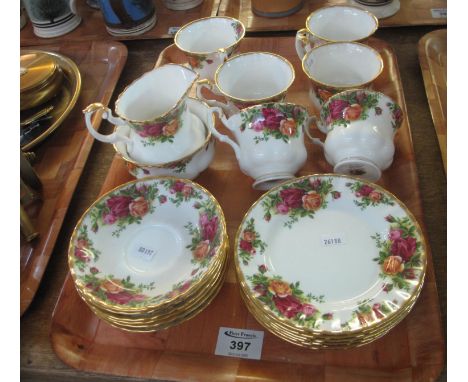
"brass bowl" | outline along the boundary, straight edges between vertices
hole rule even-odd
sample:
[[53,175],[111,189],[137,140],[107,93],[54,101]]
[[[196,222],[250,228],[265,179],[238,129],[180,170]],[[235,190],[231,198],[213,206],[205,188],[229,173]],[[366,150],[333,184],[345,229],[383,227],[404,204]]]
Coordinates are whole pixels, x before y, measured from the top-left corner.
[[42,53],[23,54],[20,59],[21,64],[20,87],[20,110],[23,111],[40,105],[48,101],[56,95],[61,88],[63,81],[63,73],[59,65],[53,56]]

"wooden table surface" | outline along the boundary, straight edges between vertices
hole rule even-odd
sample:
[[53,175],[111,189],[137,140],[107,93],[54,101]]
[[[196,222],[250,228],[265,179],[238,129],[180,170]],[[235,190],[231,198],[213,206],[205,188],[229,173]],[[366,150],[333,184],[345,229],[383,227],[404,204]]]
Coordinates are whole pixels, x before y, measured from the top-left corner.
[[[96,198],[115,153],[111,145],[95,142],[75,193],[41,284],[35,297],[29,308],[21,318],[21,381],[141,381],[141,379],[119,377],[82,372],[68,367],[59,360],[51,348],[49,340],[49,329],[52,312],[67,272],[67,249],[69,239],[75,224],[84,211]],[[418,57],[418,41],[427,33],[441,27],[405,27],[379,30],[375,36],[389,42],[396,52],[402,79],[412,133],[420,184],[425,223],[428,235],[428,241],[431,247],[439,295],[444,334],[446,339],[446,257],[447,252],[446,239],[446,178],[437,139],[428,105]],[[128,60],[110,103],[112,107],[117,96],[128,83],[153,67],[161,50],[170,44],[170,40],[125,41],[128,48]],[[111,132],[111,126],[106,122],[101,131]],[[445,367],[438,381],[446,381],[446,369]],[[293,35],[292,32],[280,35]],[[259,37],[267,34],[254,34]]]

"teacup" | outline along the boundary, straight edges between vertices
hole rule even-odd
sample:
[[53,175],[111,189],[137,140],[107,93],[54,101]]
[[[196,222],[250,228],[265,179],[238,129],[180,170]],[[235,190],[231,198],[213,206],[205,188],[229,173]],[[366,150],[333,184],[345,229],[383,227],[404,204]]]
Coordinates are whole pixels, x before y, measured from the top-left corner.
[[301,60],[312,48],[326,43],[335,42],[348,42],[361,41],[371,36],[378,29],[378,19],[371,13],[359,7],[342,5],[335,5],[321,8],[311,13],[306,20],[306,28],[301,29],[297,32],[295,43],[297,54]]
[[[214,84],[209,81],[203,80],[199,81],[197,85],[197,97],[202,99],[210,105],[222,108],[226,115],[231,116],[239,112],[243,108],[268,102],[278,102],[284,100],[287,91],[294,81],[295,76],[295,72],[291,63],[283,57],[272,53],[264,52],[252,52],[237,55],[230,58],[216,70]],[[205,99],[201,91],[206,87],[214,93],[225,98],[225,103],[214,100]]]
[[345,42],[341,43],[331,43],[318,46],[314,48],[305,55],[302,61],[302,68],[310,80],[309,96],[312,103],[317,109],[334,94],[350,89],[359,88],[370,88],[376,78],[380,75],[383,70],[383,61],[379,52],[369,46],[355,42]]
[[399,105],[389,97],[379,92],[370,90],[352,89],[332,96],[322,107],[320,111],[320,119],[312,117],[320,131],[328,135],[323,144],[319,139],[310,137],[314,143],[321,145],[324,149],[325,158],[334,168],[334,172],[351,175],[358,176],[371,181],[379,180],[382,171],[388,168],[393,161],[395,149],[394,142],[394,137],[397,130],[401,125],[403,120],[403,112]]
[[[142,163],[162,163],[172,161],[192,151],[193,147],[200,143],[191,127],[191,116],[187,109],[187,94],[199,75],[184,66],[173,64],[166,64],[144,74],[125,89],[119,96],[115,105],[115,113],[118,117],[113,116],[111,110],[99,103],[91,104],[84,110],[86,125],[91,135],[100,141],[113,144],[121,141],[127,144],[127,153],[135,160]],[[115,125],[125,125],[130,128],[128,136],[115,131],[109,135],[102,135],[95,130],[91,121],[91,116],[97,111],[102,111],[102,117]]]
[[200,78],[204,78],[213,80],[216,69],[237,49],[240,42],[245,34],[245,27],[240,21],[230,17],[223,17],[207,17],[190,22],[179,29],[174,38],[175,45],[186,55],[190,67],[196,72],[200,74]]
[[254,179],[253,189],[266,190],[285,180],[293,178],[295,173],[303,166],[307,158],[307,152],[305,148],[303,130],[308,127],[309,119],[307,111],[304,107],[290,103],[266,103],[246,108],[227,119],[219,108],[213,108],[219,115],[223,123],[234,135],[237,142],[235,142],[227,136],[219,133],[214,127],[210,127],[214,136],[223,142],[227,143],[233,148],[240,167],[241,171]]
[[[114,148],[119,155],[125,160],[127,167],[130,173],[137,178],[141,178],[149,176],[160,175],[175,176],[180,178],[193,179],[209,166],[214,156],[214,151],[215,141],[211,133],[211,128],[214,128],[215,121],[213,112],[207,104],[199,100],[192,98],[188,98],[187,101],[188,110],[192,117],[192,128],[202,138],[197,140],[202,143],[193,147],[192,151],[186,155],[175,160],[169,162],[154,164],[141,163],[132,159],[128,154],[125,143],[121,142],[114,144]],[[130,129],[127,125],[114,127],[122,134],[128,134]]]

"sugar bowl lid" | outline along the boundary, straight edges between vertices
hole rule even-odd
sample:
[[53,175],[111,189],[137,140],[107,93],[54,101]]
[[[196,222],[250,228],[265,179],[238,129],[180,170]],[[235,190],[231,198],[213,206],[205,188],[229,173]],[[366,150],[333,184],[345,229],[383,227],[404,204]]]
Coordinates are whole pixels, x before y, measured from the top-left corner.
[[20,56],[20,92],[23,93],[32,91],[37,88],[45,85],[53,79],[54,75],[59,69],[58,64],[52,56],[41,52],[36,53],[29,53]]

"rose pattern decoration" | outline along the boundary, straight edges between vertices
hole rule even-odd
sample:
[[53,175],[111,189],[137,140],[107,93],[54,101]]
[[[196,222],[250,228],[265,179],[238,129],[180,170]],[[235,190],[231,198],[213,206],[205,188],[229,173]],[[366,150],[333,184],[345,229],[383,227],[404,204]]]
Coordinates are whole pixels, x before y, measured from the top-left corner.
[[118,237],[123,230],[130,224],[139,223],[146,214],[153,212],[155,207],[153,203],[159,191],[154,184],[148,186],[143,183],[136,183],[122,190],[111,194],[103,201],[95,205],[90,213],[93,232],[98,232],[100,226],[105,225],[116,225],[117,229],[113,231],[112,235]]
[[255,229],[255,219],[251,217],[246,223],[244,228],[243,228],[239,238],[238,256],[240,257],[244,265],[248,265],[249,263],[257,252],[263,253],[268,245],[261,240],[259,233]]
[[321,317],[319,310],[312,304],[312,300],[323,304],[323,296],[316,297],[310,294],[305,294],[300,288],[300,282],[290,283],[285,281],[279,276],[274,276],[270,277],[265,274],[269,271],[266,266],[263,264],[258,267],[258,272],[246,278],[251,282],[253,292],[256,298],[266,305],[273,311],[280,316],[287,318],[297,323],[310,328],[316,327],[317,320]]
[[209,65],[213,63],[213,59],[209,58],[208,59],[209,55],[195,54],[193,55],[188,55],[187,58],[189,65],[194,69],[202,69],[206,66],[204,65]]
[[73,251],[73,263],[80,271],[84,271],[87,266],[91,261],[96,262],[99,258],[101,252],[93,247],[93,243],[90,239],[88,233],[88,229],[87,225],[82,225],[79,229],[75,244]]
[[243,26],[240,22],[236,21],[232,21],[234,22],[231,22],[231,27],[233,28],[236,35],[236,40],[239,40],[241,37],[244,31],[244,27]]
[[356,310],[353,311],[351,318],[347,321],[341,324],[342,329],[350,329],[353,322],[355,322],[360,327],[365,327],[372,323],[383,319],[393,311],[388,302],[381,302],[383,303],[369,301],[360,302]]
[[[321,109],[321,119],[332,128],[340,125],[346,127],[353,121],[360,120],[366,120],[372,113],[376,116],[382,115],[382,108],[378,106],[381,96],[379,93],[372,93],[362,90],[358,91],[348,92],[335,96],[332,100],[327,102]],[[385,104],[391,110],[392,118],[392,125],[394,129],[400,128],[403,118],[403,114],[401,109],[397,104],[388,102]]]
[[394,201],[385,193],[378,190],[374,187],[365,183],[358,181],[354,182],[349,182],[345,184],[350,190],[354,192],[355,197],[359,199],[352,201],[362,210],[363,210],[370,206],[387,205],[391,206],[395,205]]
[[162,184],[170,194],[169,200],[178,207],[181,203],[185,201],[196,200],[200,200],[203,198],[201,192],[197,190],[188,182],[184,180],[180,179],[167,179],[162,181]]
[[174,137],[183,124],[182,119],[182,113],[186,110],[187,106],[186,102],[182,102],[178,107],[163,118],[158,118],[158,122],[153,123],[131,124],[131,125],[136,131],[142,140],[141,140],[144,146],[153,146],[157,143],[163,143],[167,142],[172,143],[174,142]]
[[332,179],[310,177],[295,183],[285,186],[278,192],[268,194],[264,199],[261,204],[264,210],[264,219],[269,222],[273,215],[283,215],[289,218],[283,225],[289,228],[301,218],[307,217],[313,218],[317,210],[327,208],[328,202],[327,198],[331,194],[331,200],[335,200],[341,198],[341,193],[333,189]]
[[257,144],[263,141],[267,141],[271,138],[282,140],[287,143],[290,139],[299,137],[302,125],[307,117],[307,111],[299,106],[287,104],[270,103],[260,107],[254,107],[241,111],[241,117],[242,123],[240,127],[241,132],[249,129],[259,134],[253,138]]
[[391,280],[383,286],[384,291],[388,292],[395,287],[408,291],[411,285],[408,280],[415,280],[417,274],[421,271],[422,263],[421,257],[422,247],[420,240],[418,240],[415,226],[408,217],[400,218],[389,215],[385,218],[390,224],[390,228],[387,236],[384,240],[379,233],[372,236],[375,241],[379,250],[379,256],[373,259],[381,266],[381,270],[380,277],[385,280]]
[[194,207],[199,210],[199,221],[197,226],[190,222],[184,226],[188,230],[191,237],[191,243],[185,247],[192,251],[192,263],[197,265],[201,268],[205,268],[210,263],[210,259],[216,254],[216,251],[221,243],[221,233],[222,229],[215,204],[210,200],[195,204]]

